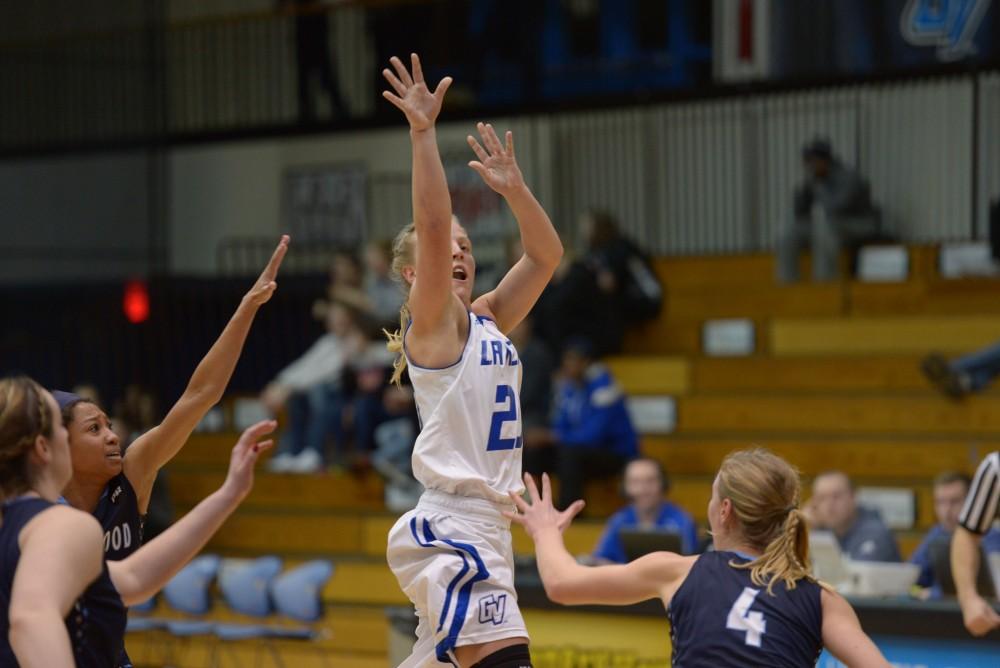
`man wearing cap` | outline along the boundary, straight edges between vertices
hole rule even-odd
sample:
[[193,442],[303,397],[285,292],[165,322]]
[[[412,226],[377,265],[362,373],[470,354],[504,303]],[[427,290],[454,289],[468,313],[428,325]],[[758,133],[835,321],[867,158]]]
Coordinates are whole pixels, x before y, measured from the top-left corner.
[[838,274],[839,255],[842,244],[855,239],[871,236],[878,231],[878,218],[870,200],[869,185],[857,171],[843,164],[833,153],[828,140],[816,139],[802,150],[806,179],[796,192],[795,196],[793,220],[782,234],[777,247],[777,271],[779,281],[787,283],[799,280],[798,255],[803,246],[811,249],[813,278],[817,281],[834,280]]

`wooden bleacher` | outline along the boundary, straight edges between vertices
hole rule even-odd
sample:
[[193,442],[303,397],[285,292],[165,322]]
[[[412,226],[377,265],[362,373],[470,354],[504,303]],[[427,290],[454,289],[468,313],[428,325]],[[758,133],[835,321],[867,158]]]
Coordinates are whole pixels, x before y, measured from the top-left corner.
[[[899,284],[864,284],[853,281],[824,284],[775,285],[773,260],[769,255],[664,259],[655,264],[667,292],[662,317],[628,334],[626,355],[608,361],[620,383],[631,395],[669,395],[677,400],[676,433],[643,437],[642,450],[662,462],[673,478],[672,496],[703,524],[713,475],[727,452],[752,445],[768,447],[800,468],[806,486],[821,471],[841,468],[860,485],[909,489],[916,496],[916,526],[898,534],[903,552],[908,555],[934,521],[930,480],[946,468],[971,472],[983,454],[1000,447],[1000,394],[988,393],[957,403],[932,391],[918,371],[920,356],[934,349],[955,354],[1000,340],[1000,281],[945,280],[936,275],[936,250],[921,246],[910,250],[911,279]],[[323,594],[331,607],[324,623],[332,629],[333,665],[361,668],[383,665],[386,627],[381,606],[406,603],[384,561],[385,537],[396,518],[382,509],[382,484],[375,475],[290,476],[261,473],[252,494],[208,548],[225,554],[248,555],[277,552],[295,560],[321,554],[335,559],[337,571]],[[220,484],[235,435],[196,435],[170,467],[171,492],[179,509],[189,508]],[[746,358],[708,358],[701,356],[701,328],[706,319],[736,317],[751,318],[757,329],[757,354]],[[565,536],[572,552],[589,552],[601,532],[601,518],[622,505],[615,485],[598,483],[588,487],[590,519],[576,523]],[[529,555],[532,545],[522,530],[514,528],[515,553]],[[305,654],[295,665],[312,665]],[[153,642],[144,636],[129,642]]]

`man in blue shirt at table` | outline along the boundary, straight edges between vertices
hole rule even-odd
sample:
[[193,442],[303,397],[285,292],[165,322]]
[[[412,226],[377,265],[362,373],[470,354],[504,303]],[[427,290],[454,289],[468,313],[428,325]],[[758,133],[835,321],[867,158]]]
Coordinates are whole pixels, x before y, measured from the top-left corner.
[[683,554],[692,554],[697,546],[697,527],[691,516],[684,510],[664,498],[669,490],[669,481],[663,468],[659,462],[651,458],[641,457],[631,460],[625,469],[623,490],[631,505],[619,511],[610,518],[598,545],[593,554],[594,561],[605,563],[625,563],[627,559],[619,533],[622,529],[649,529],[675,533],[680,536]]
[[[928,533],[908,561],[920,566],[921,570],[916,585],[927,589],[928,598],[938,598],[942,595],[940,583],[935,576],[931,551],[931,545],[940,540],[950,540],[958,524],[960,514],[971,484],[971,479],[966,474],[948,471],[935,477],[933,488],[933,501],[937,523]],[[982,548],[985,553],[1000,552],[1000,531],[992,529],[983,536]]]

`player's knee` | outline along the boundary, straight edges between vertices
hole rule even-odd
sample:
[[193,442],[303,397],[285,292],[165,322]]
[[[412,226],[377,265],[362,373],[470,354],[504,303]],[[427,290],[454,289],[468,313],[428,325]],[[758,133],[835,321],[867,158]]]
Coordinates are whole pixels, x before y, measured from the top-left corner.
[[519,644],[502,648],[486,657],[472,666],[472,668],[532,668],[532,664],[528,644]]

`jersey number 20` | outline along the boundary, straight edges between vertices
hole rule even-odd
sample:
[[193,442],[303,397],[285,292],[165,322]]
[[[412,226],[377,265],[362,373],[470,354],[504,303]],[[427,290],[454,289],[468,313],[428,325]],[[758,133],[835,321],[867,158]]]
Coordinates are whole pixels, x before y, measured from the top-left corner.
[[761,647],[761,637],[766,631],[766,622],[762,612],[749,610],[760,591],[746,586],[740,596],[729,611],[726,625],[727,629],[746,632],[745,644],[754,647]]
[[496,403],[506,404],[506,408],[494,412],[492,418],[487,451],[509,450],[522,447],[523,439],[521,435],[511,438],[501,438],[502,425],[507,422],[517,421],[518,417],[517,413],[516,396],[512,387],[508,385],[499,385],[496,389]]

